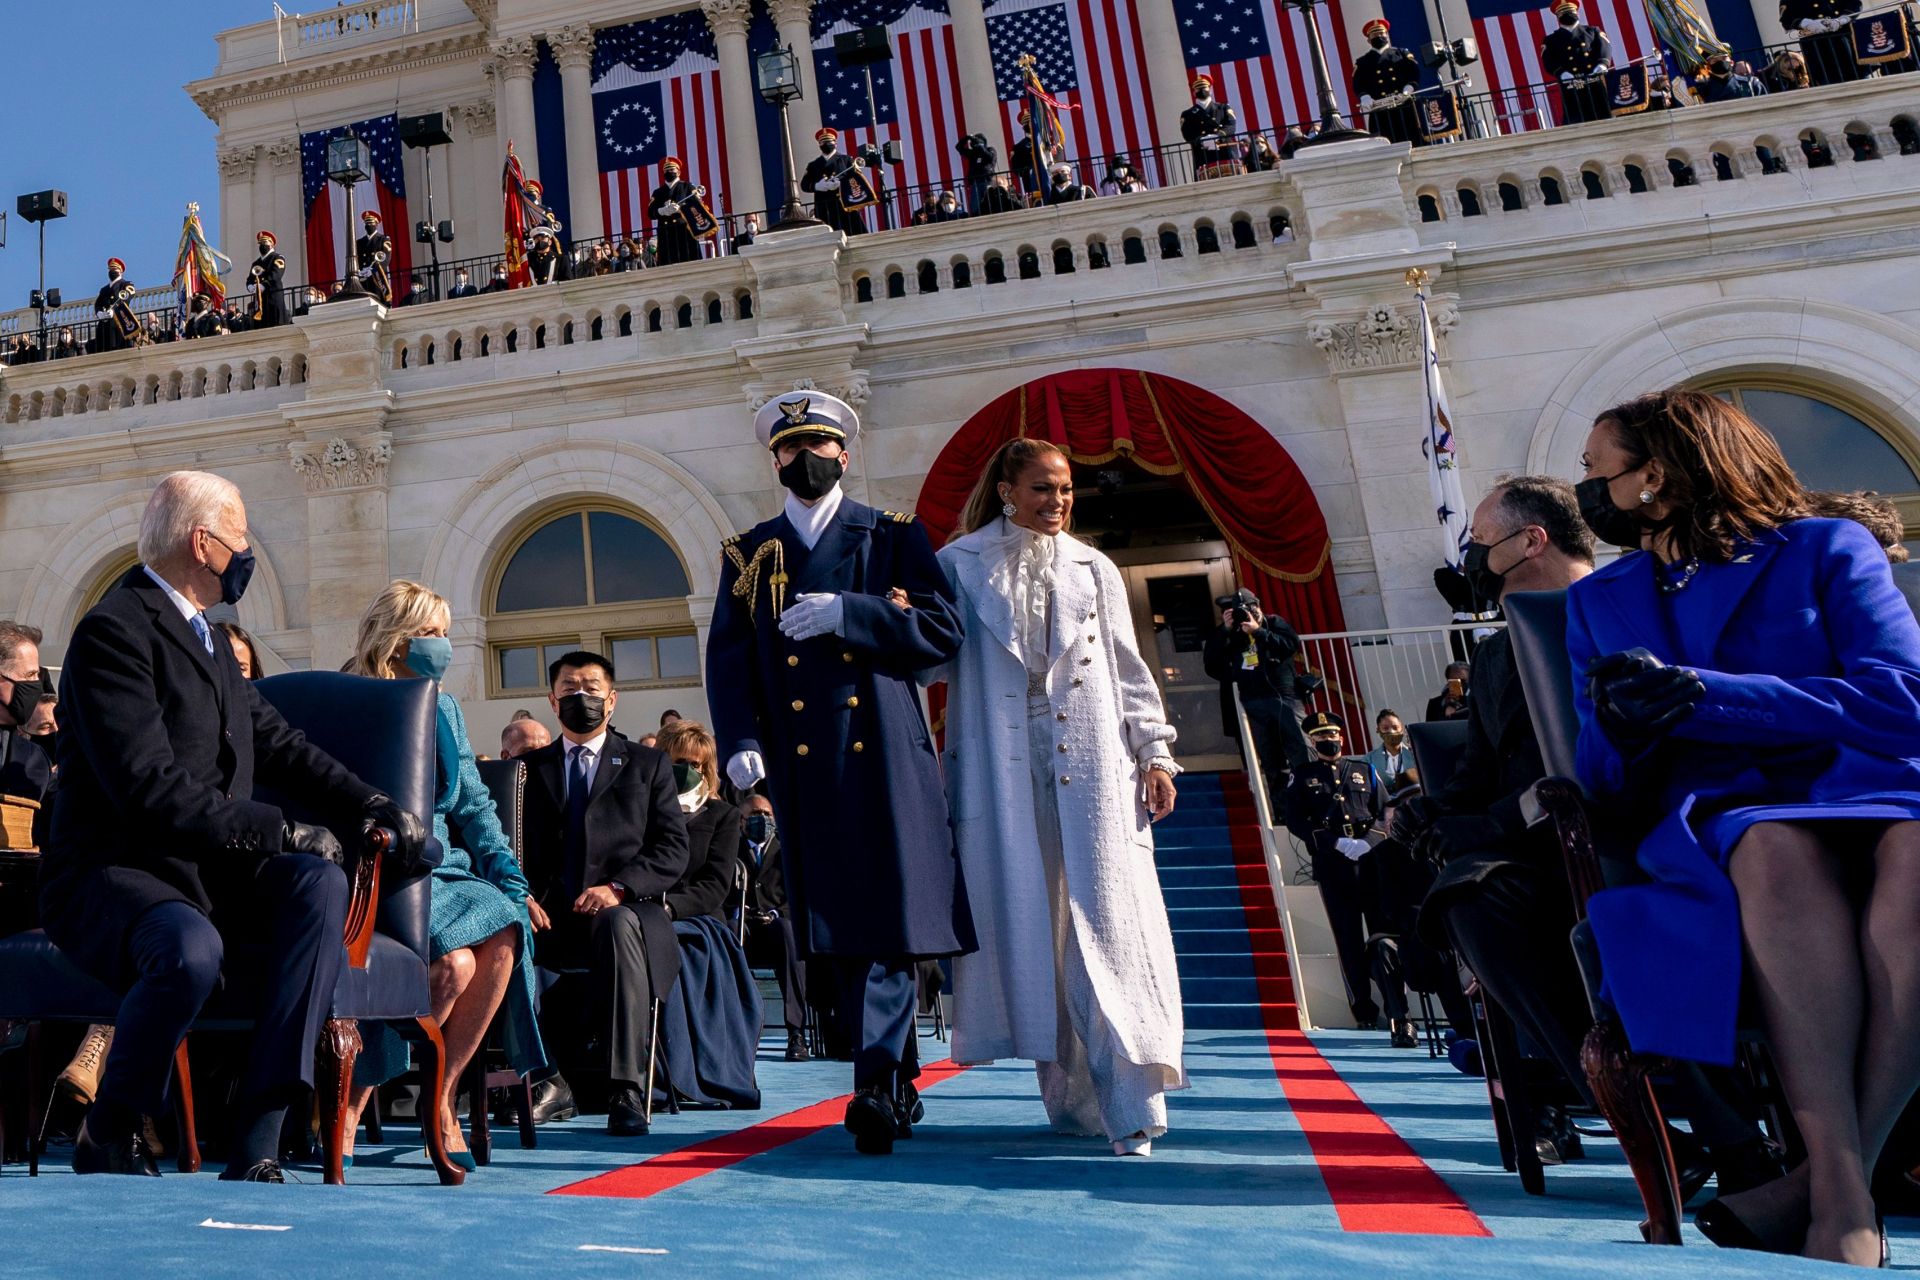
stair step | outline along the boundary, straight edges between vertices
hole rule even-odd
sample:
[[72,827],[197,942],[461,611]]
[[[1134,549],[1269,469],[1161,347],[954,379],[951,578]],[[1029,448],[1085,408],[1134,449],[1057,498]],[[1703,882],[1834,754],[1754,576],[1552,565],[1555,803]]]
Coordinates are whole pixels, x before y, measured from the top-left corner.
[[1216,954],[1220,953],[1285,954],[1284,930],[1278,927],[1234,928],[1206,927],[1197,925],[1185,927],[1176,922],[1172,933],[1177,953]]
[[1162,886],[1162,893],[1166,906],[1170,909],[1201,908],[1229,908],[1237,911],[1242,910],[1241,891],[1237,882],[1219,885],[1197,886]]
[[1244,929],[1246,922],[1245,913],[1238,904],[1230,906],[1181,906],[1168,903],[1169,920],[1175,931],[1210,929],[1228,930],[1237,928]]
[[1253,957],[1243,949],[1237,952],[1203,953],[1177,953],[1177,966],[1183,981],[1187,978],[1230,978],[1252,980],[1256,971]]
[[1258,1004],[1261,992],[1253,977],[1200,977],[1181,974],[1180,985],[1183,1002],[1188,1006],[1200,1004]]
[[1157,845],[1155,851],[1155,862],[1158,867],[1178,866],[1185,867],[1234,866],[1236,861],[1231,849],[1224,841],[1215,846],[1194,847]]
[[1178,889],[1224,887],[1237,888],[1240,882],[1238,871],[1231,862],[1196,866],[1163,866],[1159,868],[1159,878],[1164,891]]
[[1193,1030],[1243,1029],[1265,1029],[1269,1013],[1280,1025],[1297,1024],[1297,1007],[1290,1004],[1269,1006],[1254,1004],[1189,1004],[1184,1007],[1183,1016],[1186,1029]]

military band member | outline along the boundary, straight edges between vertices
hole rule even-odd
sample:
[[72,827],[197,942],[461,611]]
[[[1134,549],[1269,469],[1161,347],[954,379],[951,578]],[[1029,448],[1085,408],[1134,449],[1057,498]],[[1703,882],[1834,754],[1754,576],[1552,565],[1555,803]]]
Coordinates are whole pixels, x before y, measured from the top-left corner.
[[255,233],[258,255],[249,271],[253,300],[250,311],[251,329],[279,326],[287,322],[284,288],[285,258],[277,250],[277,239],[270,231],[262,230]]
[[125,263],[116,257],[107,261],[109,280],[97,294],[95,308],[96,321],[94,351],[120,350],[133,346],[135,336],[141,329],[131,307],[131,301],[137,291],[135,286],[125,278]]
[[815,135],[821,154],[810,162],[801,183],[802,189],[814,196],[814,216],[827,225],[849,236],[864,234],[867,230],[863,213],[857,209],[850,210],[845,207],[842,191],[848,172],[856,167],[856,159],[839,152],[839,131],[824,126]]
[[1239,152],[1232,140],[1237,130],[1236,116],[1231,106],[1214,98],[1211,77],[1201,75],[1192,82],[1193,105],[1184,111],[1181,118],[1182,135],[1191,146],[1195,177],[1210,177],[1239,172],[1241,168]]
[[527,179],[524,184],[524,189],[533,202],[533,209],[529,224],[529,236],[533,229],[543,226],[550,228],[558,241],[563,229],[561,222],[555,213],[544,204],[543,195],[544,189],[542,183],[536,179]]
[[1420,75],[1419,64],[1409,51],[1390,44],[1390,25],[1385,18],[1374,18],[1363,25],[1363,34],[1371,47],[1357,59],[1352,78],[1352,90],[1365,116],[1371,133],[1394,142],[1408,142],[1419,147],[1426,142],[1411,95],[1418,86]]
[[384,305],[391,306],[393,302],[391,271],[392,239],[382,228],[380,214],[368,209],[361,214],[364,232],[355,242],[359,266],[359,277],[367,293]]
[[1542,47],[1542,65],[1545,72],[1560,81],[1563,125],[1611,118],[1606,97],[1604,71],[1611,67],[1609,38],[1600,28],[1580,23],[1578,0],[1556,0],[1552,8],[1559,26],[1547,35]]
[[1852,20],[1862,9],[1861,0],[1780,0],[1778,16],[1782,27],[1790,34],[1797,35],[1807,67],[1809,84],[1815,86],[1860,79],[1861,70],[1856,61],[1849,27]]
[[657,240],[657,264],[665,265],[702,258],[700,242],[690,228],[681,205],[705,194],[705,189],[683,179],[683,167],[678,157],[668,156],[662,163],[663,182],[652,193],[649,211],[655,225]]
[[560,248],[558,237],[552,227],[543,224],[532,228],[527,241],[527,263],[532,282],[535,286],[570,279],[571,272],[567,256]]
[[956,600],[923,528],[912,515],[874,510],[847,497],[840,486],[860,424],[849,404],[812,390],[770,400],[755,417],[755,430],[787,492],[783,513],[726,542],[709,647],[707,685],[717,736],[730,780],[742,790],[765,778],[784,847],[786,886],[801,947],[832,974],[843,1026],[853,1042],[855,1090],[844,1119],[862,1153],[886,1154],[920,1116],[915,1020],[915,961],[972,952],[976,941],[962,886],[940,773],[917,696],[914,673],[953,660],[963,640]]

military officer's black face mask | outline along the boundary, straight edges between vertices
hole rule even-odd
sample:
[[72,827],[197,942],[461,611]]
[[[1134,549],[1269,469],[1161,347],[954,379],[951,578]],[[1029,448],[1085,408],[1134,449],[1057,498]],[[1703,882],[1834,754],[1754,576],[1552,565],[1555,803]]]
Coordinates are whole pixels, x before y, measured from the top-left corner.
[[1370,39],[1369,44],[1376,50],[1386,48],[1389,42],[1388,38],[1384,36],[1378,36]]
[[1619,507],[1612,498],[1609,485],[1627,472],[1611,477],[1591,477],[1580,482],[1574,488],[1583,520],[1602,542],[1627,550],[1639,550],[1648,526],[1637,513]]
[[602,696],[579,692],[561,695],[557,700],[557,715],[564,728],[576,734],[592,734],[604,723],[606,715],[606,699]]
[[1315,751],[1322,757],[1328,759],[1338,758],[1342,754],[1343,741],[1339,738],[1328,736],[1323,736],[1312,739]]
[[803,501],[814,502],[825,496],[839,483],[844,471],[843,462],[844,456],[824,457],[804,448],[779,469],[778,475],[783,486]]
[[1570,12],[1559,14],[1559,22],[1562,27],[1570,27],[1576,24],[1578,20],[1578,13]]
[[830,156],[834,154],[837,148],[835,144],[831,142],[821,142],[820,148],[823,155]]

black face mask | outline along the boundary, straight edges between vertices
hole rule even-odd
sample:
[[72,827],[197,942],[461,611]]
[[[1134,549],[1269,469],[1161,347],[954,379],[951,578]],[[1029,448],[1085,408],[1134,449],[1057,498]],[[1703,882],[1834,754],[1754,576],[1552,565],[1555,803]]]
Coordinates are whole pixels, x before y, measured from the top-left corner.
[[44,697],[45,687],[39,679],[14,681],[12,691],[6,705],[6,709],[14,724],[20,726],[26,725]]
[[1338,758],[1342,754],[1343,742],[1337,739],[1323,737],[1314,739],[1313,744],[1315,751],[1322,757],[1328,759]]
[[1370,46],[1377,50],[1386,48],[1390,42],[1385,36],[1372,38],[1369,42]]
[[1567,13],[1560,16],[1559,21],[1560,25],[1564,27],[1571,27],[1577,24],[1579,16],[1575,13]]
[[604,723],[606,715],[606,699],[598,695],[577,692],[564,695],[558,698],[557,715],[564,728],[576,734],[591,734]]
[[790,461],[779,469],[778,474],[781,484],[802,501],[813,502],[825,496],[837,485],[843,474],[841,457],[827,458],[803,449]]
[[1470,543],[1463,556],[1462,571],[1478,601],[1491,605],[1499,601],[1506,574],[1512,571],[1513,565],[1506,571],[1496,572],[1489,569],[1491,549],[1524,533],[1525,527],[1491,544]]
[[747,816],[745,824],[746,835],[751,842],[763,845],[769,840],[775,829],[773,815],[753,812]]
[[1580,482],[1574,488],[1583,520],[1602,542],[1627,550],[1640,550],[1647,526],[1636,513],[1620,508],[1611,497],[1609,486],[1612,481],[1627,473],[1623,471],[1612,477],[1591,477]]
[[[231,605],[238,603],[244,594],[255,568],[256,558],[252,549],[235,550],[228,546],[231,553],[228,566],[215,574],[221,586],[221,602]],[[209,530],[209,537],[220,542],[223,547],[228,545]],[[207,568],[212,572],[212,567],[208,563]]]

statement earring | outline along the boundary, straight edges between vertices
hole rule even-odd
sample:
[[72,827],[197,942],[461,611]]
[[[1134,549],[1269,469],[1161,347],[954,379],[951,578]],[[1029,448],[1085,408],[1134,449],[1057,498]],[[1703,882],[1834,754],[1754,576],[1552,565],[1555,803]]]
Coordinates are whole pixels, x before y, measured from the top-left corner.
[[1005,502],[1002,509],[1003,515],[1009,518],[1016,514],[1016,509],[1011,502]]
[[1639,494],[1639,500],[1642,505],[1648,504],[1653,501],[1655,496],[1651,490],[1647,489],[1642,489]]

